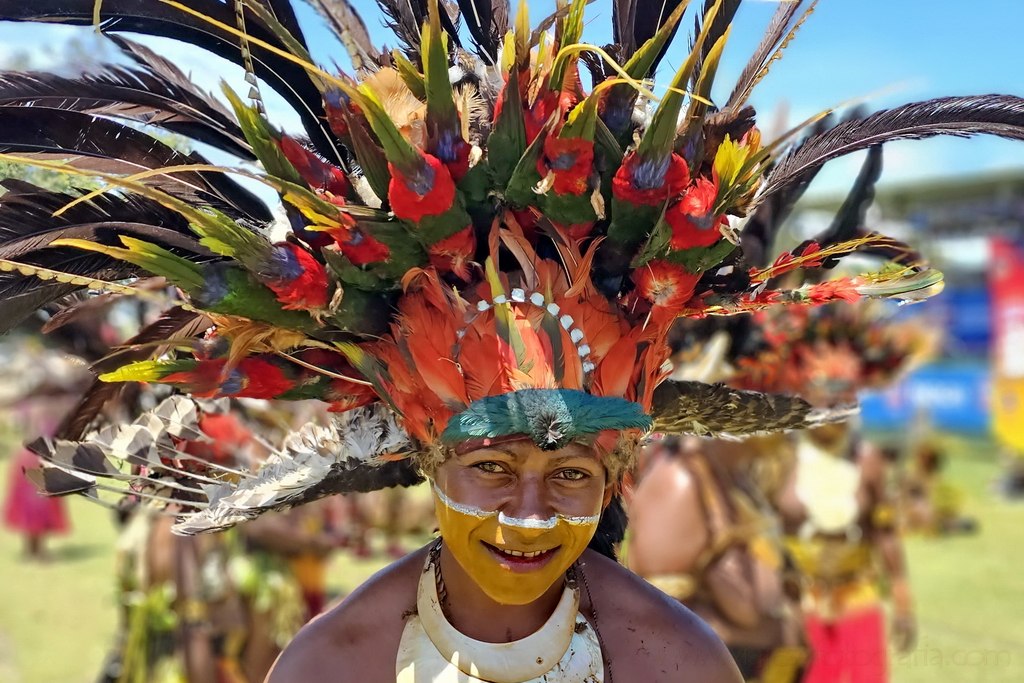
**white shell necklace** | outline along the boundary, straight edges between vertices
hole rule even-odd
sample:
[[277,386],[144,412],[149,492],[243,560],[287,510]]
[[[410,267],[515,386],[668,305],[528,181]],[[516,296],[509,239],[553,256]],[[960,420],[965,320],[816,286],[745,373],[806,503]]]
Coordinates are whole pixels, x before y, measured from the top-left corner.
[[461,633],[448,621],[443,612],[435,578],[433,553],[430,553],[419,581],[417,595],[417,614],[408,617],[400,642],[396,664],[396,683],[604,683],[604,663],[596,631],[579,611],[579,591],[576,586],[567,584],[553,613],[539,630],[519,640],[506,643],[489,643],[470,638]]

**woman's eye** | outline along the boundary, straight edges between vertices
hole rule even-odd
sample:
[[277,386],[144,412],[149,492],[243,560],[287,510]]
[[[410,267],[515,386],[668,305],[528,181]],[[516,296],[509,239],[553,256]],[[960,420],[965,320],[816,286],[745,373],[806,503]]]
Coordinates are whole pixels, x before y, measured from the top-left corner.
[[473,465],[473,467],[488,473],[500,473],[504,472],[504,468],[498,463],[491,461],[484,461]]
[[588,473],[578,469],[565,469],[560,471],[555,475],[559,478],[571,481],[577,481],[590,477]]

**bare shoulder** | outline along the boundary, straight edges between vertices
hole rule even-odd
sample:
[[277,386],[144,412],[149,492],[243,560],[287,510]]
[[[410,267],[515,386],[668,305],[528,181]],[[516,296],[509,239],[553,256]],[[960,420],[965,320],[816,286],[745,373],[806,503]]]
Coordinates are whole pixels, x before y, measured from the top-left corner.
[[684,489],[692,486],[692,477],[682,457],[661,457],[651,465],[649,470],[639,483],[638,487],[644,487],[650,490],[663,490]]
[[305,626],[284,650],[271,670],[266,683],[307,683],[311,680],[320,680],[328,670],[331,680],[337,683],[393,683],[395,674],[395,659],[406,616],[415,606],[417,581],[424,565],[427,548],[422,548],[381,570],[340,603]]
[[621,680],[640,680],[658,683],[738,683],[742,680],[724,644],[702,620],[680,603],[655,588],[628,570],[607,558],[588,550],[581,559],[581,565],[597,615],[597,623],[612,671]]

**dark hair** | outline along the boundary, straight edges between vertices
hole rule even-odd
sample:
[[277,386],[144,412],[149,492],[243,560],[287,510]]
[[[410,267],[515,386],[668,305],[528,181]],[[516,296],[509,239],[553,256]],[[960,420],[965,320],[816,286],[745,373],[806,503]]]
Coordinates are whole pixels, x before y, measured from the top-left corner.
[[628,521],[626,513],[619,495],[614,495],[609,504],[603,511],[599,520],[597,530],[588,547],[613,560],[617,561],[616,549],[623,540]]
[[661,439],[660,444],[661,451],[665,454],[674,457],[680,455],[683,451],[683,440],[679,435],[670,434]]

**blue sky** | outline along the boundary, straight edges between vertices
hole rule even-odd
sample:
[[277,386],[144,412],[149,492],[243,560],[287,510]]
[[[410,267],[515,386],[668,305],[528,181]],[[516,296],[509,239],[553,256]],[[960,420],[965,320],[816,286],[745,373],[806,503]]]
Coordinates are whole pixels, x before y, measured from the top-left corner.
[[[1024,96],[1024,44],[1014,34],[1024,22],[1024,0],[822,0],[784,56],[755,91],[751,101],[758,109],[763,129],[784,117],[790,125],[820,110],[857,97],[875,95],[868,104],[875,109],[930,97],[1000,92]],[[965,140],[944,139],[898,143],[887,146],[883,184],[1001,169],[1024,169],[1024,143],[988,138]],[[777,5],[772,0],[747,0],[740,10],[718,76],[718,97],[725,97]],[[62,43],[72,36],[88,36],[90,30],[37,25],[0,24],[0,63],[17,52],[29,52],[41,67],[57,65]],[[220,60],[166,39],[149,42],[187,71],[203,86],[214,90],[222,77],[238,90],[245,90],[239,71]],[[327,63],[334,60],[344,63],[339,46],[317,27],[318,18],[301,0],[295,0],[316,57]],[[857,158],[831,163],[812,188],[813,193],[827,193],[847,187],[858,165]],[[611,3],[607,0],[597,0],[588,7],[586,39],[598,45],[610,40]],[[374,0],[354,0],[377,43],[393,45]],[[687,39],[682,30],[662,65],[662,82],[684,57]],[[555,7],[553,0],[531,3],[535,20]],[[269,108],[287,128],[296,120],[272,101]],[[686,28],[693,18],[684,18]]]

